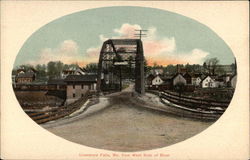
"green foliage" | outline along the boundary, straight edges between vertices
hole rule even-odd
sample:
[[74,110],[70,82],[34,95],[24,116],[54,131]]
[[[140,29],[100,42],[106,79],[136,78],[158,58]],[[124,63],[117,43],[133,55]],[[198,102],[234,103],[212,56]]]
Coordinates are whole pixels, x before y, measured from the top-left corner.
[[44,63],[43,65],[39,64],[38,65],[37,64],[35,68],[37,72],[37,77],[38,79],[46,77],[46,66]]
[[86,65],[85,70],[90,73],[97,73],[98,71],[98,64],[96,63],[91,63]]

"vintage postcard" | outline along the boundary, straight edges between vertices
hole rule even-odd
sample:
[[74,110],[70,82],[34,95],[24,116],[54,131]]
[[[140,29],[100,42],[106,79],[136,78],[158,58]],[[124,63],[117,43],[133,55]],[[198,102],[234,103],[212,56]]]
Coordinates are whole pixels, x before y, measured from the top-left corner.
[[247,1],[237,2],[215,1],[211,2],[191,1],[187,2],[161,1],[49,1],[1,1],[1,155],[3,159],[55,159],[132,160],[141,159],[145,160],[188,159],[247,159],[249,155],[249,33],[248,26],[249,10]]

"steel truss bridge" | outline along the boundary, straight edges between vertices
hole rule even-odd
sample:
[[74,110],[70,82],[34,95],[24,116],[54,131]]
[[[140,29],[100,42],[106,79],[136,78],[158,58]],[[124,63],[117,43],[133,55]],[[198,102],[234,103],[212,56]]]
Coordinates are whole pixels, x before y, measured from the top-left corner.
[[109,39],[103,43],[100,53],[98,67],[98,71],[97,88],[98,92],[113,90],[122,90],[122,79],[125,79],[122,76],[122,70],[124,67],[131,68],[133,72],[132,74],[135,81],[135,91],[141,94],[145,94],[144,75],[144,62],[143,45],[141,39]]

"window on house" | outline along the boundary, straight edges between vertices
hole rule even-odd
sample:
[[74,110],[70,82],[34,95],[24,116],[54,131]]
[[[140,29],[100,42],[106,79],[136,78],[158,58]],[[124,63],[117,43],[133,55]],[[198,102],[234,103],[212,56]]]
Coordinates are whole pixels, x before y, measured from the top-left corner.
[[82,83],[81,87],[83,90],[84,85]]
[[73,84],[73,89],[75,89],[75,84]]
[[83,95],[85,94],[81,94],[81,97],[85,96]]
[[73,93],[73,97],[75,97],[75,93]]

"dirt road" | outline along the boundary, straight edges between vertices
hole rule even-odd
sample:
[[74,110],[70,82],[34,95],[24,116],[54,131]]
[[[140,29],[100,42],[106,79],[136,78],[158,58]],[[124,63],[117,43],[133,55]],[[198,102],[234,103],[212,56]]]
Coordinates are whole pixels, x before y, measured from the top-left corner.
[[164,147],[184,140],[202,131],[212,124],[212,122],[203,122],[185,118],[177,117],[161,112],[143,108],[138,106],[130,101],[131,97],[131,91],[128,89],[123,92],[113,94],[107,97],[109,101],[109,105],[100,111],[83,118],[79,118],[72,122],[57,126],[45,128],[53,133],[70,141],[91,147],[119,151],[136,151],[154,149]]

